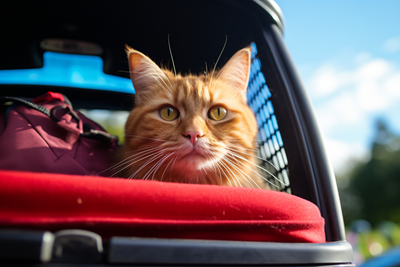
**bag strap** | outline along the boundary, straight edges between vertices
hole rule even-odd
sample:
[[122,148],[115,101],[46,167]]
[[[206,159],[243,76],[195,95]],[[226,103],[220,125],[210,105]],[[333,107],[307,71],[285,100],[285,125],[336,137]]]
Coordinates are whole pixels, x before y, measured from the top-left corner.
[[[0,103],[3,104],[9,102],[16,102],[24,105],[28,107],[36,110],[44,114],[52,119],[52,120],[57,122],[61,120],[61,119],[57,117],[56,113],[58,109],[63,108],[60,106],[56,106],[50,110],[45,107],[18,97],[4,96],[0,96]],[[85,122],[83,132],[79,135],[86,138],[93,139],[104,142],[112,140],[116,140],[118,143],[118,137],[114,135],[109,134],[109,133],[93,129],[91,125]],[[81,119],[73,110],[69,108],[69,114],[75,119],[79,122]],[[71,102],[64,96],[66,103],[72,107]],[[11,105],[7,111],[7,115],[9,110],[15,106],[15,104]]]
[[0,97],[0,102],[3,104],[7,102],[17,102],[26,106],[34,109],[50,117],[51,117],[51,115],[50,110],[45,107],[42,106],[26,100],[21,98],[14,97],[8,96],[4,96]]
[[[56,111],[62,107],[58,106],[57,106],[50,110],[49,109],[45,107],[18,97],[2,96],[4,97],[0,97],[0,101],[4,103],[9,102],[17,102],[26,106],[30,108],[32,108],[46,115],[52,119],[52,120],[57,122],[61,120],[61,119],[57,117],[56,112]],[[69,109],[69,112],[72,117],[79,123],[80,119],[78,115],[71,109]]]

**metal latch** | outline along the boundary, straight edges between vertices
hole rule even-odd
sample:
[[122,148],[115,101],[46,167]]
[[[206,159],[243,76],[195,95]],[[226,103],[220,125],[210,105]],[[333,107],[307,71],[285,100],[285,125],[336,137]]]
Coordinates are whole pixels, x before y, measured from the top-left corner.
[[52,253],[52,262],[68,262],[91,263],[99,262],[102,260],[103,250],[102,240],[101,236],[95,233],[89,231],[81,230],[76,230],[73,229],[69,230],[65,230],[59,231],[54,234],[54,243]]

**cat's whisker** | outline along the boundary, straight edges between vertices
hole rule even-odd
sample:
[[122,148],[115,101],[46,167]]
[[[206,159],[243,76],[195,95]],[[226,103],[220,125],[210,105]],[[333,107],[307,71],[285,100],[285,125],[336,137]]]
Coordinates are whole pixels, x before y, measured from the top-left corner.
[[[251,177],[246,173],[239,168],[238,168],[233,165],[233,166],[246,181],[252,188],[256,188],[261,189],[261,187],[256,183],[252,177]],[[256,185],[256,187],[253,186]]]
[[[267,140],[255,139],[251,142],[254,142],[263,143],[267,142]],[[228,139],[233,140],[237,140],[241,141],[243,139],[239,138],[233,138],[231,137]]]
[[111,177],[115,176],[118,172],[119,173],[124,170],[128,168],[136,163],[141,161],[158,153],[158,151],[155,151],[155,152],[144,154],[146,155],[142,155],[142,157],[138,159],[137,159],[134,161],[128,162],[129,164],[118,171],[112,174]]
[[[158,73],[156,73],[159,77],[160,79],[169,90],[172,95],[173,91],[173,87],[169,79],[165,74],[165,76],[167,79],[169,83],[169,87],[168,85],[161,77]],[[163,87],[162,85],[161,87]]]
[[[187,105],[191,109],[186,112],[205,113],[204,106],[215,103],[213,93],[223,100],[227,96],[231,101],[229,105],[235,105],[236,100],[243,104],[242,94],[245,89],[250,69],[248,62],[250,55],[250,49],[246,48],[236,53],[219,72],[217,69],[227,44],[227,36],[210,76],[206,61],[204,75],[177,76],[171,45],[170,37],[168,34],[168,45],[173,67],[173,71],[158,66],[145,55],[127,47],[131,79],[139,97],[135,98],[136,108],[130,114],[126,127],[127,131],[124,147],[125,156],[122,161],[110,168],[117,175],[122,172],[124,176],[130,179],[161,180],[166,177],[165,181],[216,184],[235,186],[259,188],[271,182],[279,186],[278,179],[267,170],[276,171],[266,163],[258,162],[258,158],[265,161],[255,148],[262,143],[258,140],[242,143],[245,139],[261,137],[256,135],[257,127],[252,128],[246,133],[236,129],[241,125],[235,125],[230,119],[226,124],[232,125],[230,135],[238,139],[223,138],[230,143],[231,148],[224,147],[224,140],[213,140],[217,134],[218,129],[210,129],[209,138],[205,138],[198,144],[206,152],[205,158],[197,157],[186,163],[190,166],[179,166],[185,163],[182,155],[185,148],[181,133],[177,131],[176,126],[182,131],[189,131],[189,125],[194,123],[195,118],[185,116],[184,111],[180,110],[182,123],[187,124],[187,130],[168,122],[167,118],[150,116],[145,120],[140,120],[143,115],[156,110],[157,103],[172,102],[179,107]],[[242,113],[247,116],[254,116],[249,110],[243,108]],[[195,125],[199,127],[201,131],[206,129],[207,125],[202,125],[196,121]],[[154,110],[146,110],[151,105],[155,105]],[[239,91],[230,91],[232,86]],[[130,57],[132,52],[136,53],[134,58]],[[193,95],[190,91],[199,92]],[[282,178],[280,173],[278,177]]]
[[172,165],[171,166],[172,169],[175,165],[176,161],[176,159],[179,157],[177,156],[176,156],[174,161]]
[[220,58],[221,57],[227,43],[227,35],[225,41],[225,42],[221,52],[214,66],[214,67],[210,81],[211,82],[213,78],[214,73]]
[[154,78],[154,81],[164,89],[165,89],[164,85],[162,85],[158,78],[153,74],[149,74]]
[[176,78],[176,71],[174,62],[173,58],[172,51],[170,43],[170,37],[169,39],[170,34],[168,34],[168,44],[170,53],[173,66],[175,76]]
[[[279,186],[278,186],[270,181],[269,182],[268,178],[265,177],[258,172],[254,170],[248,166],[249,170],[257,175],[265,181],[274,187],[280,190],[280,189],[284,188]],[[281,182],[280,181],[279,178],[277,181]]]
[[[155,81],[162,87],[164,88],[159,81],[161,80],[165,85],[166,86],[168,87],[164,80],[161,76],[159,72],[155,71],[152,72],[148,71],[147,70],[146,74],[151,76],[154,78],[150,81],[146,80],[140,81],[142,80],[136,81],[136,82],[135,86],[138,87],[150,85]],[[141,74],[144,72],[140,71],[129,71],[130,74]],[[169,87],[171,93],[172,93],[172,85],[170,81],[169,82],[171,86],[171,87]],[[169,80],[169,79],[165,74],[161,72],[165,77],[166,78]],[[158,79],[155,75],[155,73],[158,77]]]
[[117,70],[118,72],[125,73],[130,73],[129,69],[128,71],[122,70]]
[[[153,72],[148,72],[147,74],[152,76],[155,79],[153,80],[159,81],[161,80],[164,84],[164,85],[168,87],[168,86],[165,82],[163,78],[163,76],[162,78],[159,72],[155,71]],[[169,90],[170,88],[172,93],[173,89],[172,91],[172,85],[168,77],[165,73],[162,73],[165,79],[166,77],[170,84]],[[159,83],[162,88],[163,86]],[[155,76],[156,74],[158,77],[158,78]]]
[[[251,167],[247,166],[245,167],[249,168],[250,171],[255,173],[256,174],[262,179],[273,186],[279,189],[281,189],[276,185],[274,184],[265,177],[260,174],[252,169]],[[255,179],[249,178],[253,181]],[[247,175],[246,173],[242,171],[243,173]],[[259,187],[255,182],[254,183]]]
[[203,171],[204,171],[203,167],[201,167],[200,170],[201,175],[203,175]]
[[[146,80],[140,81],[136,81],[136,87],[141,86],[146,86],[150,85],[155,81],[162,87],[163,87],[159,81],[161,80],[164,84],[168,87],[164,80],[161,76],[159,72],[155,71],[152,72],[148,71],[147,70],[146,74],[151,76],[154,78],[150,81]],[[140,71],[129,71],[130,74],[141,74],[144,72]],[[167,76],[163,73],[160,73],[162,74],[169,80]],[[171,86],[169,89],[173,90],[172,89],[172,84]],[[157,75],[158,77],[154,76]]]
[[[137,157],[140,155],[133,155],[129,157],[115,165],[111,168],[110,167],[110,171],[117,169],[123,166],[123,165],[132,163],[132,160],[135,160],[135,157]],[[111,177],[123,170],[123,169],[119,171],[112,174]],[[144,156],[149,154],[152,152],[149,152],[143,155],[140,156]]]
[[[163,160],[165,159],[166,155],[164,154],[160,156],[163,157],[154,164],[153,165],[146,173],[143,177],[142,179],[145,180],[147,180],[150,176],[153,171],[154,169],[154,171],[158,170],[158,167],[164,162]],[[154,175],[153,176],[154,178]]]
[[281,183],[282,184],[286,186],[288,186],[288,184],[286,184],[283,182],[273,174],[269,171],[265,169],[257,164],[256,164],[237,154],[232,152],[228,152],[228,154],[230,154],[235,157],[237,157],[248,162],[253,165],[264,171],[270,175],[275,179]]
[[[221,76],[222,75],[220,75],[219,75],[215,82],[211,85],[213,86],[211,90],[212,91],[214,91],[219,79]],[[225,71],[223,70],[221,70],[221,73],[219,74],[221,74]]]
[[243,177],[243,175],[248,177],[248,179],[246,179],[253,188],[255,187],[251,184],[251,182],[256,185],[256,187],[259,189],[263,189],[255,182],[254,178],[251,177],[246,173],[242,170],[240,169],[237,170],[242,174]]
[[214,169],[215,174],[216,172],[216,167],[215,169],[214,159],[210,156],[206,155],[207,160],[211,162],[212,162],[212,166]]
[[115,166],[125,162],[133,157],[136,157],[144,153],[156,150],[161,148],[158,146],[150,146],[152,147],[147,147],[140,149],[135,150],[127,152],[125,152],[122,154],[133,154],[131,155],[118,163],[109,169],[114,169],[117,167]]
[[277,167],[271,162],[265,159],[252,154],[248,153],[235,149],[227,147],[227,149],[233,151],[248,155],[252,156],[268,163],[273,167],[275,168],[275,170],[279,171]]
[[163,154],[159,155],[155,155],[157,156],[151,158],[145,163],[141,165],[141,167],[128,177],[131,179],[132,179],[145,167],[150,163],[159,158],[163,156]]
[[[240,158],[248,162],[264,171],[274,178],[277,181],[285,186],[289,186],[283,182],[278,178],[270,172],[266,170],[260,166],[244,158],[237,155],[231,154],[233,153],[228,153],[227,156],[239,157]],[[276,185],[274,184],[265,177],[260,174],[259,172],[255,171],[249,166],[245,165],[246,166],[250,169],[249,170],[255,173],[259,176],[264,180],[275,187],[281,189]]]
[[218,169],[219,174],[220,178],[220,183],[222,186],[223,182],[222,179],[221,170],[218,164],[216,166]]
[[170,153],[163,158],[158,165],[157,169],[155,170],[154,171],[152,176],[152,180],[154,180],[154,177],[157,172],[165,161],[172,155],[175,153],[172,153],[174,152]]
[[205,174],[206,175],[208,175],[207,170],[207,168],[205,167],[203,167]]
[[160,147],[159,145],[147,145],[149,146],[144,146],[139,148],[139,149],[130,150],[130,151],[119,152],[119,154],[123,155],[128,154],[136,153],[136,154],[141,152],[147,149],[157,148],[161,148]]
[[[147,180],[147,178],[152,174],[150,173],[154,170],[152,169],[155,169],[160,162],[160,160],[158,161],[154,164],[153,165],[142,177],[142,180]],[[158,158],[162,157],[165,155],[161,154],[163,155],[158,155],[160,156],[155,158]]]
[[[155,82],[157,82],[158,85],[164,89],[169,89],[168,91],[172,94],[173,92],[172,88],[168,86],[158,73],[154,73],[158,75],[160,79],[157,79],[154,75],[155,74],[148,74],[151,75],[153,77]],[[164,83],[164,85],[163,85],[161,84],[160,80]],[[164,86],[165,85],[167,87],[164,87]]]
[[204,169],[205,175],[207,175],[207,172],[205,168],[203,167],[202,166],[203,171]]
[[[219,161],[218,160],[217,165],[222,172],[223,172],[224,176],[227,180],[229,182],[230,186],[233,186],[232,182],[230,181],[229,177],[225,172],[221,165],[220,166],[221,161]],[[221,178],[221,186],[222,184],[222,176]]]
[[[241,188],[242,186],[239,180],[235,174],[227,167],[223,161],[224,161],[223,157],[220,162],[225,168],[228,171],[226,172],[230,172],[233,176],[231,177],[235,178],[233,180],[235,183],[235,186],[239,186],[237,185],[239,184]],[[238,183],[236,183],[237,180]]]
[[[220,185],[224,184],[222,182],[222,177],[220,169],[218,165],[218,164],[215,163],[214,165],[216,169],[216,172],[217,170],[219,175],[220,181]],[[216,173],[217,175],[217,172]]]
[[117,164],[115,164],[119,166],[112,167],[114,168],[112,169],[116,169],[126,164],[128,164],[123,168],[116,172],[111,175],[112,176],[113,176],[127,168],[140,161],[158,153],[161,149],[160,147],[154,147],[152,148],[141,151],[139,150],[140,152],[133,155],[124,160]]
[[[253,152],[257,152],[257,149],[253,149],[242,147],[241,147],[242,149]],[[240,146],[242,145],[239,143],[233,142],[229,142],[233,145],[237,145]],[[234,140],[238,140],[242,141],[243,140],[237,139],[232,139]]]
[[208,72],[207,67],[207,62],[205,62],[206,71],[205,72],[205,83],[207,86],[207,70]]
[[[150,163],[159,158],[163,156],[163,154],[160,155],[160,154],[153,153],[153,154],[145,158],[152,157],[149,159],[143,164],[133,173],[129,176],[129,179],[133,179],[140,171]],[[140,160],[142,160],[146,159],[144,158],[142,159]],[[144,179],[144,176],[141,178]]]
[[[175,156],[173,160],[172,158],[170,161],[164,170],[164,171],[161,177],[160,181],[164,180],[163,179],[163,177],[165,173],[168,168],[168,166],[172,163],[175,158],[176,161],[177,156]],[[174,154],[174,152],[171,153]]]
[[172,88],[173,88],[172,84],[168,76],[166,75],[169,85],[170,85],[171,93],[173,92]]
[[[224,159],[231,163],[231,166],[235,168],[248,183],[249,184],[250,184],[253,189],[254,187],[252,183],[252,182],[260,189],[262,188],[255,182],[253,178],[252,178],[240,169],[241,166],[238,164],[243,165],[242,163],[238,163],[237,166],[230,160],[227,158]],[[236,161],[238,162],[237,159]],[[247,175],[247,179],[246,177]]]
[[258,165],[253,162],[252,162],[236,153],[232,152],[228,152],[228,154],[232,155],[246,161],[247,162],[248,162],[253,165],[261,169],[266,172],[273,177],[278,180],[279,180],[278,178],[274,176],[271,172]]
[[217,175],[217,171],[218,171],[220,179],[220,185],[222,185],[222,180],[221,171],[219,170],[218,163],[215,159],[215,157],[211,155],[212,156],[207,156],[206,154],[207,159],[212,162],[212,165],[214,169],[215,174]]
[[241,162],[236,158],[233,159],[235,160],[237,164],[242,164],[242,162]]
[[[97,174],[98,175],[104,172],[108,171],[113,170],[123,165],[132,158],[140,155],[141,154],[152,151],[153,150],[159,149],[159,147],[151,147],[151,148],[143,150],[140,152],[130,156],[121,161],[114,165],[102,171]],[[131,152],[125,152],[128,153],[133,153]],[[141,151],[139,150],[138,150],[136,151]]]
[[257,153],[258,151],[258,149],[254,149],[242,148],[245,150],[250,152]]
[[[226,157],[224,158],[222,158],[221,161],[224,161],[227,165],[232,167],[236,169],[235,167],[236,167],[234,163]],[[232,172],[232,168],[230,168],[230,172]],[[236,175],[235,176],[236,178]]]
[[134,137],[146,139],[150,140],[161,141],[166,142],[170,140],[161,139],[158,139],[146,137],[134,135],[124,135],[127,137]]
[[[261,189],[254,181],[255,180],[243,172],[240,168],[243,164],[235,159],[235,161],[238,163],[236,164],[226,157],[222,160],[226,160],[225,161],[236,170],[238,171],[241,176],[245,179],[252,188],[254,188],[252,182],[258,187]],[[248,180],[246,177],[246,176],[249,178]],[[245,177],[244,174],[246,175]]]

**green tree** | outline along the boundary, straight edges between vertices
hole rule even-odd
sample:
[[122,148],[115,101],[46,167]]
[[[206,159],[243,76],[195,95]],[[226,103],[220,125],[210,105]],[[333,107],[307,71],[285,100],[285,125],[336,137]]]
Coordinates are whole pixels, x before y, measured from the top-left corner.
[[357,219],[363,219],[369,221],[372,225],[376,225],[382,221],[387,220],[400,223],[400,137],[391,132],[386,123],[382,120],[378,120],[376,124],[376,131],[374,140],[371,147],[371,157],[367,162],[359,163],[348,173],[349,183],[346,188],[340,190],[343,209],[346,223],[350,222]]

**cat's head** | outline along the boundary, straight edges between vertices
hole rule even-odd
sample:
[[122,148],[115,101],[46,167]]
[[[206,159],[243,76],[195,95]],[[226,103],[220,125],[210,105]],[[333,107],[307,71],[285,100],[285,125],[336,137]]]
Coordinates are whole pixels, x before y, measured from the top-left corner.
[[256,121],[253,113],[246,103],[246,90],[250,74],[251,54],[250,48],[246,48],[239,51],[229,60],[221,70],[197,76],[191,75],[183,76],[179,74],[175,76],[171,71],[159,67],[149,58],[143,54],[127,46],[127,52],[129,61],[130,75],[136,92],[135,99],[135,107],[131,112],[126,124],[124,152],[130,164],[124,171],[126,177],[150,179],[177,182],[209,184],[240,185],[249,186],[246,181],[249,172],[244,165],[249,165],[253,160],[254,142],[257,130]]

